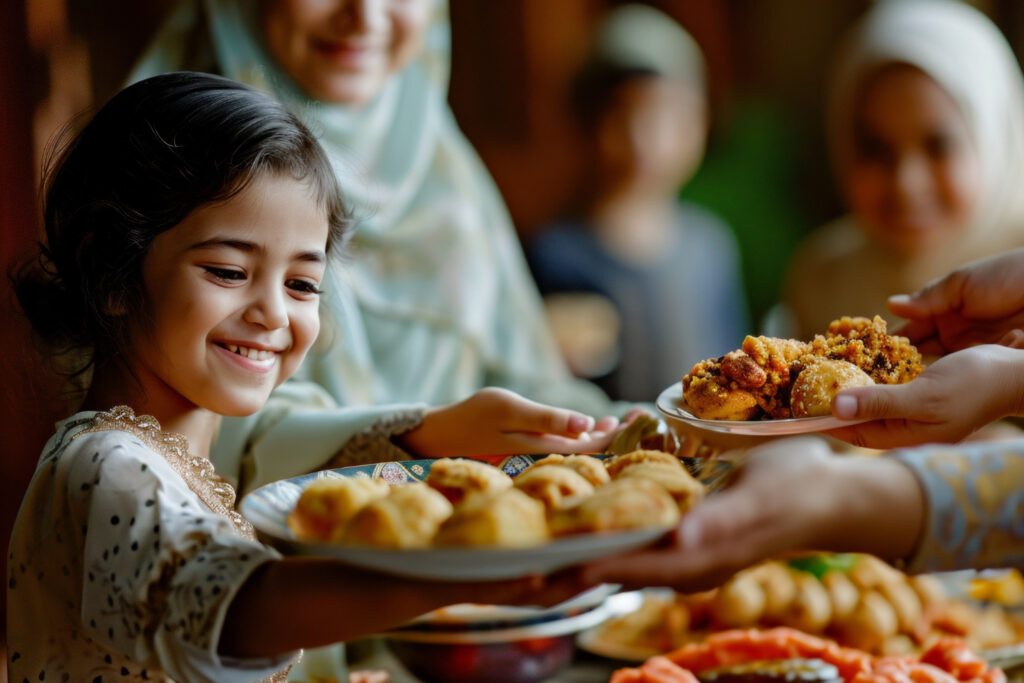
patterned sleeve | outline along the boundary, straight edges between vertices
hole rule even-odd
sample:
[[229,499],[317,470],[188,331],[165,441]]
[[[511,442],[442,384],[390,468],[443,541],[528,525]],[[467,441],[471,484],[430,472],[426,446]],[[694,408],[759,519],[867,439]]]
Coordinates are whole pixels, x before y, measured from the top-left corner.
[[978,568],[1009,567],[1024,568],[1024,440],[1007,442],[990,442],[956,446],[932,446],[894,452],[893,455],[913,471],[923,489],[927,504],[926,526],[916,551],[908,563],[908,570],[918,572]]
[[226,612],[237,591],[256,567],[279,556],[273,550],[241,536],[227,519],[210,511],[162,457],[125,432],[108,431],[80,436],[73,446],[79,452],[71,459],[66,483],[71,515],[82,535],[82,622],[89,636],[135,661],[156,664],[175,680],[202,681],[248,681],[272,674],[287,665],[293,656],[240,661],[219,656],[217,650]]

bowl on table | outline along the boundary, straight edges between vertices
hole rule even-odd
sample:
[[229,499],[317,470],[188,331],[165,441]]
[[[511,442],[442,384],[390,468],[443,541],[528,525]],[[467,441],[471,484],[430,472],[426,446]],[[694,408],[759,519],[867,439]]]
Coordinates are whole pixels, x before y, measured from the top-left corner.
[[613,614],[604,602],[579,613],[537,622],[526,618],[521,626],[508,621],[467,624],[463,630],[439,629],[434,625],[414,624],[382,634],[388,648],[410,672],[425,683],[467,683],[485,681],[489,683],[528,683],[547,679],[573,661],[576,634],[599,624]]

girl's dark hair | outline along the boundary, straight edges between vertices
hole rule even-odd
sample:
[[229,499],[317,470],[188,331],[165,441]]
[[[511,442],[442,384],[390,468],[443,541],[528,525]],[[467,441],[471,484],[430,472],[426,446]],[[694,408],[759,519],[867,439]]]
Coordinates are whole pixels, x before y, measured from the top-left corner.
[[122,356],[127,344],[127,321],[140,318],[144,301],[140,267],[155,237],[179,223],[192,211],[205,204],[229,199],[263,173],[285,174],[308,183],[327,216],[329,227],[328,249],[337,248],[347,235],[351,220],[329,161],[313,134],[294,114],[264,92],[225,78],[193,72],[176,72],[153,77],[129,86],[111,99],[63,150],[51,168],[45,188],[44,223],[46,238],[39,257],[12,276],[16,296],[36,332],[58,352],[80,352],[81,363],[66,369],[73,376]]

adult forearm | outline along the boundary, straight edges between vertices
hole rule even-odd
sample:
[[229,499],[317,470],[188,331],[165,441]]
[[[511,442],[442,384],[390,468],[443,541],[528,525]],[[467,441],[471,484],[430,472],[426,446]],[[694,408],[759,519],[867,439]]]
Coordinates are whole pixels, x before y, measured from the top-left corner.
[[832,514],[822,516],[819,526],[817,548],[839,552],[865,552],[890,560],[907,558],[913,553],[923,532],[926,509],[925,496],[913,472],[899,461],[885,457],[875,458],[849,457],[834,460],[837,485],[832,488],[838,500],[831,508]]

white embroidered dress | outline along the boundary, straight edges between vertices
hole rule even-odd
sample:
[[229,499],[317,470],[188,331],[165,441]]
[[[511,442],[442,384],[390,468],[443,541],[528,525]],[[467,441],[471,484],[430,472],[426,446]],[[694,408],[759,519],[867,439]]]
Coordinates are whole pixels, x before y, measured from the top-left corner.
[[153,418],[137,417],[126,407],[103,413],[81,412],[62,422],[44,450],[20,510],[10,541],[8,585],[8,655],[10,680],[107,682],[124,680],[247,681],[272,676],[288,666],[295,656],[261,660],[221,658],[216,652],[227,608],[239,587],[257,566],[280,556],[255,540],[247,522],[232,510],[234,492],[204,460],[190,456],[184,437],[161,432]]

